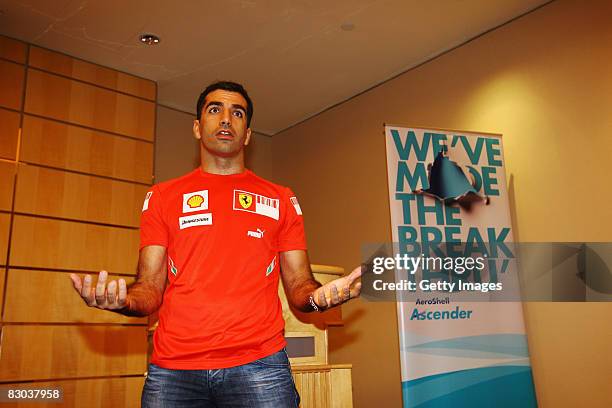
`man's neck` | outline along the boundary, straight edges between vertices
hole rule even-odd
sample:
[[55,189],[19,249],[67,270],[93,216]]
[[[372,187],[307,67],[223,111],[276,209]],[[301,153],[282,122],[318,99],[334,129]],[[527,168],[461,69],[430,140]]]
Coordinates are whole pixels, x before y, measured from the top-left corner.
[[241,154],[234,157],[222,157],[210,155],[203,155],[202,158],[200,167],[204,172],[213,174],[226,175],[236,174],[244,172],[245,168],[243,155]]

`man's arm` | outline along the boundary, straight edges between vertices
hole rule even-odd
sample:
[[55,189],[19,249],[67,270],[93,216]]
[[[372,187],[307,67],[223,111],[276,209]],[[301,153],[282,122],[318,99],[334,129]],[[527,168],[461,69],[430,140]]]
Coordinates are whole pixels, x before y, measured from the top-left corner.
[[74,287],[88,306],[113,311],[128,316],[146,316],[156,311],[161,305],[167,277],[166,258],[166,248],[157,245],[143,247],[139,255],[137,277],[136,281],[128,288],[124,279],[114,280],[107,284],[108,273],[104,270],[99,273],[97,285],[92,286],[92,276],[86,275],[82,282],[78,275],[74,274],[69,275]]
[[280,253],[280,259],[281,277],[284,285],[287,298],[291,306],[300,311],[305,312],[309,312],[314,310],[309,300],[315,290],[322,286],[319,282],[315,280],[311,270],[309,260],[306,251],[302,250],[293,250]]
[[361,275],[361,266],[356,268],[348,275],[334,280],[323,285],[314,279],[306,251],[302,250],[293,250],[280,253],[280,259],[281,275],[289,303],[295,308],[303,312],[308,312],[316,310],[324,310],[341,304],[360,295],[361,282],[355,282]]

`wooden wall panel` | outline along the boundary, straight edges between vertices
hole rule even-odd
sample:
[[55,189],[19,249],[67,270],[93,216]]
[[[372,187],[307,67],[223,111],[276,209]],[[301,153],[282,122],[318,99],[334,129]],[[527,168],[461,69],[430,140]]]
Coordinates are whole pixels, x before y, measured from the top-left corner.
[[107,378],[98,379],[68,380],[49,382],[34,382],[19,386],[22,387],[42,388],[47,387],[61,387],[63,394],[63,402],[60,404],[35,402],[14,404],[14,406],[20,408],[40,408],[44,407],[55,408],[104,408],[113,407],[120,408],[127,407],[131,408],[140,406],[141,393],[145,379],[143,375],[139,377]]
[[153,176],[153,144],[112,135],[54,121],[25,115],[23,126],[20,160],[43,165],[133,181],[150,184]]
[[10,250],[10,265],[15,266],[22,266],[34,269],[51,268],[80,271],[98,271],[103,269],[112,272],[126,274],[135,274],[137,265],[139,241],[139,230],[94,225],[77,222],[53,220],[49,219],[16,215],[13,222],[12,244]]
[[[0,265],[5,265],[7,257],[8,245],[10,226],[10,219],[11,215],[6,213],[0,213]],[[4,268],[0,269],[0,274],[5,274]]]
[[31,113],[43,116],[150,141],[154,140],[154,129],[155,107],[154,103],[87,84],[33,69],[29,69],[26,96],[25,112]]
[[[88,307],[78,295],[73,287],[68,273],[63,272],[10,269],[8,275],[4,322],[19,322],[32,323],[36,322],[53,323],[87,322],[92,323],[136,323],[146,325],[148,319],[123,316],[115,313]],[[129,285],[135,278],[123,277]],[[119,280],[118,276],[110,275],[110,279]],[[93,282],[97,282],[95,274]],[[82,279],[84,274],[80,274]]]
[[[139,406],[147,359],[147,319],[129,317],[87,307],[72,287],[69,270],[84,275],[83,270],[95,275],[100,269],[125,274],[128,284],[134,280],[138,255],[140,210],[144,196],[153,179],[156,83],[0,36],[0,265],[6,264],[8,252],[13,267],[3,265],[0,271],[0,303],[5,305],[0,326],[0,383],[27,383],[30,387],[56,383],[64,388],[64,406]],[[42,406],[28,403],[19,406]]]
[[30,47],[29,65],[38,68],[94,84],[151,100],[155,100],[156,96],[156,87],[155,82],[120,72],[88,62],[70,57],[66,55],[34,46]]
[[2,330],[2,353],[0,357],[0,381],[9,381],[102,376],[133,374],[143,374],[146,370],[146,326],[106,326],[66,325],[3,325]]
[[[4,265],[0,270],[0,305],[3,304],[4,298],[4,290],[6,273],[6,268]],[[0,322],[1,324],[2,320],[0,317]],[[0,262],[5,264],[5,261]],[[0,333],[1,331],[1,325],[0,327]]]
[[20,122],[20,113],[0,108],[0,158],[15,160],[16,158],[17,145]]
[[21,64],[25,64],[26,58],[26,52],[27,48],[26,44],[20,41],[11,39],[0,35],[0,58],[4,58]]
[[15,201],[15,208],[16,212],[98,222],[102,223],[138,227],[142,205],[148,187],[143,185],[72,173],[30,165],[20,164],[18,170],[17,185]]
[[21,106],[25,73],[24,66],[13,63],[8,61],[0,60],[0,106],[7,107],[13,109],[20,110]]
[[11,211],[12,205],[14,184],[16,168],[16,164],[14,163],[0,161],[0,210]]

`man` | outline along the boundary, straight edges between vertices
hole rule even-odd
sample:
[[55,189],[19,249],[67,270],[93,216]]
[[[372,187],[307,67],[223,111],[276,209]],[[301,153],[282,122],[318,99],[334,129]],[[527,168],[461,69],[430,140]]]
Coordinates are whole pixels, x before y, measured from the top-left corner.
[[141,220],[141,238],[137,280],[128,289],[124,280],[107,282],[107,272],[101,270],[95,287],[89,274],[82,280],[76,275],[70,274],[74,287],[89,306],[133,316],[146,316],[159,309],[159,324],[154,337],[154,349],[142,397],[143,407],[298,407],[299,398],[293,382],[285,348],[284,325],[278,291],[278,280],[281,275],[290,305],[301,311],[325,310],[359,295],[361,283],[355,281],[362,275],[360,268],[323,286],[313,279],[306,250],[302,213],[298,202],[291,190],[258,177],[244,167],[244,149],[250,141],[253,105],[243,86],[230,82],[216,82],[207,87],[199,97],[193,135],[200,141],[201,167],[183,176],[154,186],[146,195]]

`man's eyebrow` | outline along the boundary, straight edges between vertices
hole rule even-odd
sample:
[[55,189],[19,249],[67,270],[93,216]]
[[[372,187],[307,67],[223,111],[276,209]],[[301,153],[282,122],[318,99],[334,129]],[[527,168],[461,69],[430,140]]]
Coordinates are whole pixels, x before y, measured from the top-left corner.
[[[210,106],[223,106],[223,103],[222,103],[218,101],[210,101],[205,105],[204,109],[208,108]],[[240,109],[244,111],[245,112],[247,111],[245,107],[243,105],[237,104],[232,104],[232,107],[235,109]]]
[[207,108],[212,105],[216,106],[220,106],[224,105],[220,102],[216,101],[211,101],[206,104],[205,108]]

